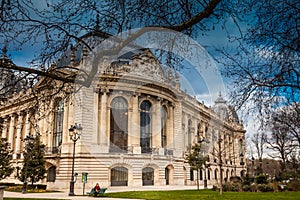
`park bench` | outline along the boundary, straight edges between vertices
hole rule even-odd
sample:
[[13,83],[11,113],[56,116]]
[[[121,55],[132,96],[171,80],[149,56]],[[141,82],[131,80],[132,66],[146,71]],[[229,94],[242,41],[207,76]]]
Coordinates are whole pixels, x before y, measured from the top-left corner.
[[[100,191],[96,196],[103,196],[105,192],[107,189],[108,188],[100,188]],[[89,196],[95,196],[95,192],[94,188],[93,187],[91,191],[87,193]]]

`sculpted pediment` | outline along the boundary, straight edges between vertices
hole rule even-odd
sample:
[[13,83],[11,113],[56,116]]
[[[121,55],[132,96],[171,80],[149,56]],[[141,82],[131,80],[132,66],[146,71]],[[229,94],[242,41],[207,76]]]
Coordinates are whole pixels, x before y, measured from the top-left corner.
[[139,55],[135,55],[133,56],[133,60],[131,65],[132,69],[130,73],[144,78],[159,81],[166,81],[167,79],[167,75],[165,71],[162,67],[161,64],[148,48],[144,51]]
[[167,69],[163,68],[163,67],[159,61],[155,56],[149,49],[145,49],[139,53],[133,54],[131,60],[131,62],[127,61],[119,61],[113,62],[108,66],[107,66],[105,71],[104,72],[104,73],[109,74],[116,74],[124,76],[122,77],[131,76],[136,76],[136,77],[144,79],[158,82],[167,83],[174,81],[175,79],[174,73],[169,69]]

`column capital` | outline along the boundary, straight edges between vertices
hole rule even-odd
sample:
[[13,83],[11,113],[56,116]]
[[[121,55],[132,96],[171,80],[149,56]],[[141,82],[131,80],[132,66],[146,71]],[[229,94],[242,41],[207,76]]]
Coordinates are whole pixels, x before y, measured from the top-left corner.
[[25,111],[18,111],[16,114],[19,116],[23,116],[27,114],[27,112]]
[[18,120],[16,128],[19,129],[21,129],[23,124],[23,117],[24,117],[22,112],[19,112],[18,115]]
[[101,88],[99,89],[100,93],[105,94],[109,93],[109,89],[107,88]]
[[35,111],[32,111],[32,109],[28,108],[25,110],[23,110],[24,115],[25,113],[27,114],[31,114]]
[[8,120],[9,116],[6,115],[2,117],[4,121],[4,123],[8,122]]
[[159,103],[163,102],[163,98],[159,97],[156,98],[156,99],[158,103]]
[[10,114],[9,115],[10,118],[15,118],[16,117],[16,113],[12,113]]
[[93,87],[93,92],[99,94],[101,93],[101,90],[97,87]]
[[132,95],[133,97],[137,97],[141,96],[141,93],[137,92],[133,92]]

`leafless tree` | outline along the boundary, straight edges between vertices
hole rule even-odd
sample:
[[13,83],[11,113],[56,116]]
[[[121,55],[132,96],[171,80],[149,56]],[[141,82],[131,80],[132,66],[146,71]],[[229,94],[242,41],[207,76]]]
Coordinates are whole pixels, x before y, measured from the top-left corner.
[[259,173],[262,173],[262,161],[264,153],[265,148],[266,148],[265,146],[267,142],[266,140],[267,136],[265,132],[258,132],[253,135],[252,141],[256,149],[257,154],[259,162]]
[[[283,96],[291,101],[300,98],[294,94],[299,94],[299,50],[299,20],[298,16],[299,2],[294,0],[274,1],[269,0],[262,3],[258,0],[252,1],[244,0],[229,1],[216,0],[204,1],[200,0],[152,1],[138,1],[134,2],[122,0],[102,1],[68,1],[2,0],[0,10],[0,37],[2,41],[21,49],[29,45],[41,46],[32,61],[30,67],[25,67],[4,63],[0,63],[0,68],[21,71],[26,78],[30,74],[48,77],[66,82],[74,82],[75,76],[66,77],[55,70],[49,70],[52,62],[56,61],[65,52],[80,41],[90,50],[94,48],[93,44],[86,43],[85,37],[95,36],[108,37],[112,34],[116,34],[136,28],[148,27],[144,29],[139,29],[121,37],[122,41],[112,50],[104,52],[100,56],[117,52],[130,43],[136,38],[154,29],[158,30],[162,28],[182,32],[196,38],[207,33],[218,25],[222,27],[229,35],[228,39],[238,44],[238,50],[225,53],[226,75],[234,77],[235,87],[232,94],[236,107],[240,107],[247,101],[253,101],[258,109],[277,101],[277,96]],[[232,34],[226,25],[228,17],[235,24],[240,34],[236,35]],[[89,79],[96,73],[92,69],[82,82],[83,85],[90,85]],[[244,32],[243,23],[248,23],[248,31]],[[177,59],[164,59],[174,63]]]
[[214,138],[212,151],[211,153],[214,159],[214,162],[218,162],[217,163],[219,167],[220,185],[219,184],[220,190],[220,195],[224,194],[223,193],[223,166],[225,162],[224,159],[225,161],[226,148],[224,144],[224,137],[222,137],[220,129],[219,131],[218,129],[217,133],[213,134],[213,138]]
[[233,101],[237,108],[241,108],[247,104],[247,110],[250,107],[258,113],[266,116],[270,114],[269,107],[281,105],[299,101],[300,87],[299,55],[300,45],[300,32],[299,13],[300,5],[299,1],[293,0],[287,0],[263,1],[255,0],[253,1],[240,1],[240,12],[249,13],[241,16],[239,20],[245,23],[253,23],[248,28],[246,32],[241,32],[240,37],[231,38],[237,46],[236,51],[222,51],[224,56],[223,62],[225,66],[224,73],[232,79],[234,84],[231,96]]
[[274,123],[287,131],[290,136],[291,141],[296,144],[300,147],[300,104],[298,103],[294,103],[287,106],[278,108],[275,113],[274,113],[272,118]]
[[[53,79],[68,82],[74,82],[75,76],[65,77],[65,75],[56,73],[56,70],[49,70],[51,63],[61,56],[73,45],[80,42],[90,51],[94,48],[93,44],[86,42],[85,38],[95,36],[106,38],[112,34],[116,34],[136,28],[149,27],[146,29],[140,29],[132,32],[126,36],[121,36],[122,41],[113,49],[103,52],[101,56],[113,53],[117,53],[125,46],[141,35],[154,29],[164,28],[185,33],[190,35],[195,32],[193,29],[207,31],[213,23],[209,19],[218,20],[221,11],[218,7],[222,0],[198,1],[145,1],[140,1],[134,2],[122,0],[104,1],[50,1],[20,0],[16,1],[2,0],[1,4],[0,13],[1,40],[6,42],[21,49],[27,45],[34,45],[41,46],[41,51],[32,59],[30,67],[17,66],[11,63],[1,63],[0,68],[22,71],[26,74],[33,74],[41,76],[46,76]],[[96,69],[92,69],[90,73],[81,84],[86,85],[90,84],[89,80],[95,73]]]
[[269,148],[275,152],[271,156],[275,158],[280,159],[282,164],[282,171],[285,171],[287,161],[291,159],[292,155],[295,151],[299,150],[300,145],[299,144],[299,132],[300,128],[299,119],[299,110],[298,103],[285,107],[281,107],[277,109],[272,115],[269,125],[271,130],[271,134],[267,141]]
[[[135,39],[154,30],[159,31],[170,30],[179,32],[196,37],[199,32],[204,34],[211,30],[215,23],[221,22],[225,12],[225,5],[222,0],[196,1],[136,1],[114,0],[110,1],[64,0],[53,1],[47,0],[1,0],[0,11],[0,44],[3,48],[0,65],[0,73],[4,76],[0,77],[0,102],[7,104],[7,99],[16,102],[17,96],[21,99],[29,95],[39,101],[45,101],[62,91],[68,93],[72,90],[72,83],[76,82],[83,86],[90,86],[92,80],[98,69],[98,61],[106,55],[118,54],[124,47],[134,44]],[[87,72],[70,65],[72,52],[75,52],[77,48],[91,52],[96,49],[96,45],[103,40],[119,33],[115,38],[119,41],[113,48],[96,52],[95,59],[91,70]],[[17,66],[10,58],[7,51],[21,51],[28,48],[28,46],[36,47],[36,51],[32,53],[33,57],[26,66]],[[173,63],[179,63],[180,59],[167,52],[165,55],[170,66],[178,66]],[[175,38],[170,38],[170,48],[172,48],[172,42]],[[97,38],[99,42],[93,42],[91,38]],[[84,74],[79,80],[78,76],[79,73]],[[40,105],[36,102],[32,105]],[[39,95],[43,93],[48,95]]]

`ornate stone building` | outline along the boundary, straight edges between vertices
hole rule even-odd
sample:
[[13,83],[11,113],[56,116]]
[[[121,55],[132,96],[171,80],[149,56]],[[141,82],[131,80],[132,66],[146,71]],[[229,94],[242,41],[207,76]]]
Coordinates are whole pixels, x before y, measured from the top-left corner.
[[[75,188],[82,188],[82,172],[88,172],[88,177],[86,187],[90,188],[98,181],[102,187],[119,186],[174,185],[196,185],[196,172],[192,170],[184,158],[193,144],[204,138],[210,143],[202,143],[203,153],[209,155],[209,160],[205,168],[199,172],[200,185],[204,184],[206,178],[209,186],[219,184],[219,156],[221,152],[222,171],[223,177],[227,180],[233,176],[243,176],[246,169],[243,156],[245,151],[244,140],[245,131],[235,112],[220,95],[213,107],[208,107],[181,90],[178,74],[164,68],[150,51],[146,49],[111,60],[105,59],[99,61],[98,71],[90,88],[83,87],[70,94],[70,89],[63,89],[56,93],[52,93],[51,98],[45,99],[44,90],[50,91],[54,86],[64,88],[60,82],[41,77],[34,87],[40,92],[32,94],[32,89],[21,88],[19,92],[13,94],[0,104],[1,129],[2,137],[7,137],[13,151],[13,164],[16,168],[11,177],[3,181],[17,181],[16,177],[23,164],[23,158],[24,138],[28,135],[41,135],[41,140],[46,146],[47,176],[43,181],[49,188],[56,189],[68,188],[71,177],[73,143],[69,137],[69,127],[77,123],[83,127],[81,138],[76,142],[75,165],[75,170],[78,174]],[[68,65],[74,67],[85,69],[92,64],[85,47],[79,52],[71,53]],[[54,63],[51,67],[56,68]],[[217,144],[222,145],[217,148]]]

